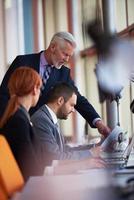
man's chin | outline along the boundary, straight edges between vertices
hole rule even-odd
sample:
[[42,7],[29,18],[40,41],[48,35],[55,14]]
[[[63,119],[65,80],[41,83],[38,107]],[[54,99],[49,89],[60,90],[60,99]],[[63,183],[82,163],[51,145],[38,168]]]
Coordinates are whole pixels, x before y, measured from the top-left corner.
[[63,116],[59,119],[66,120],[68,119],[68,116]]
[[61,68],[63,64],[61,65],[57,65],[55,66],[58,70],[59,69]]

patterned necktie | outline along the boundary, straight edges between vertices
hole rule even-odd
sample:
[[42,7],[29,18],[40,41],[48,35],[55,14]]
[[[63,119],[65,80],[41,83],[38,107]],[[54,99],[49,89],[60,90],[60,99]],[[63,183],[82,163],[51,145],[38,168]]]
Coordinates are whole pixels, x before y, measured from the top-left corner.
[[45,65],[45,67],[46,67],[42,78],[43,84],[42,91],[44,88],[46,83],[49,78],[51,71],[51,65]]

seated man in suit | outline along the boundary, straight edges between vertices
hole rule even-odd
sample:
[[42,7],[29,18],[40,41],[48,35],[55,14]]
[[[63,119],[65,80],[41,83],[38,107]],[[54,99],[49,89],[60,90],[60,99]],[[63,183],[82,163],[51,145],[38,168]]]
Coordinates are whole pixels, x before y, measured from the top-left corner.
[[45,153],[45,158],[46,160],[46,155],[50,156],[50,161],[48,157],[48,163],[45,162],[46,165],[51,163],[52,159],[52,158],[58,160],[76,160],[85,159],[94,156],[99,158],[100,148],[86,149],[80,150],[75,148],[75,149],[72,148],[66,145],[65,144],[63,136],[60,132],[60,130],[58,124],[58,119],[67,119],[69,114],[73,112],[74,112],[74,106],[76,105],[77,99],[77,92],[74,87],[71,86],[66,83],[58,83],[53,87],[52,87],[48,94],[46,102],[41,108],[32,115],[31,120],[33,124],[34,131],[39,140],[39,143]]
[[[76,47],[76,43],[74,38],[72,34],[67,32],[57,32],[52,38],[50,44],[47,49],[36,54],[23,55],[17,56],[9,68],[4,78],[0,87],[0,117],[2,116],[5,109],[7,105],[9,98],[9,92],[7,86],[8,81],[11,75],[15,69],[21,66],[28,66],[35,69],[40,75],[42,77],[44,85],[43,84],[42,91],[42,95],[41,95],[37,104],[35,107],[30,109],[30,114],[32,114],[45,103],[47,96],[48,91],[49,92],[50,88],[58,82],[61,81],[65,82],[74,86],[74,83],[70,75],[70,69],[64,65],[69,62],[69,61],[73,54]],[[103,122],[98,114],[93,107],[88,101],[85,97],[81,96],[82,95],[78,92],[77,93],[77,102],[75,106],[75,108],[93,128],[97,128],[100,133],[106,137],[110,130]],[[76,88],[77,91],[79,90]]]

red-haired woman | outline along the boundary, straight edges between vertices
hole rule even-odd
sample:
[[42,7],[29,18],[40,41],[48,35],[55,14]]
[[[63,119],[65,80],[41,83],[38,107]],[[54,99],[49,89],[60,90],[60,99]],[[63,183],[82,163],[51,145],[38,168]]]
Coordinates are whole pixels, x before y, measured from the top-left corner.
[[39,98],[40,93],[40,89],[42,85],[42,83],[41,79],[39,75],[36,71],[31,68],[27,67],[20,67],[14,71],[9,80],[8,85],[9,92],[10,96],[10,99],[7,107],[3,116],[0,121],[0,124],[1,132],[6,138],[9,143],[13,153],[17,161],[23,175],[25,179],[26,180],[29,176],[38,175],[41,173],[41,167],[40,163],[36,154],[36,148],[35,137],[30,119],[28,112],[31,107],[35,106]]

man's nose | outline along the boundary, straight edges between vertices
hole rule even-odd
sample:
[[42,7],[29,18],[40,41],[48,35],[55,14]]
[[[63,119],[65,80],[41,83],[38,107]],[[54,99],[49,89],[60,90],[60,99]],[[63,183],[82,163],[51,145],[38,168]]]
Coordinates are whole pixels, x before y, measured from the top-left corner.
[[65,56],[64,59],[65,62],[68,62],[70,57],[69,56]]

